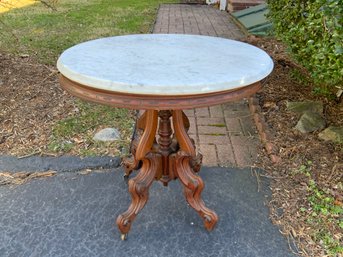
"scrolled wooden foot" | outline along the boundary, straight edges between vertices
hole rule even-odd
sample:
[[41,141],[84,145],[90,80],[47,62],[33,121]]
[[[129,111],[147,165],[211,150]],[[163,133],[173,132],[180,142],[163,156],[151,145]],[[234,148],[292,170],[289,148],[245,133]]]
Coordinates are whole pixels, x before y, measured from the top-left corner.
[[193,158],[186,153],[181,151],[177,153],[176,162],[176,169],[177,175],[184,187],[184,194],[189,205],[198,212],[198,214],[203,218],[205,228],[210,231],[214,228],[218,220],[217,214],[212,210],[206,207],[201,197],[201,193],[204,187],[204,182],[199,176],[195,174],[192,168],[190,163]]
[[129,181],[129,190],[132,200],[130,205],[127,211],[120,215],[118,217],[116,221],[118,227],[122,234],[128,234],[132,223],[138,213],[145,205],[148,199],[148,191],[150,186],[155,178],[157,170],[161,163],[161,158],[159,154],[151,152],[155,139],[158,117],[158,112],[154,110],[150,110],[145,112],[144,124],[145,126],[143,134],[139,140],[134,156],[134,163],[136,166],[139,162],[142,165],[137,176],[130,180]]
[[201,197],[201,193],[204,187],[204,182],[195,172],[199,171],[201,163],[201,155],[196,155],[194,144],[187,134],[187,127],[185,123],[186,120],[182,111],[176,110],[173,113],[173,122],[175,134],[180,146],[180,149],[176,155],[175,160],[175,166],[176,174],[179,179],[184,187],[184,194],[188,203],[191,207],[195,209],[202,218],[205,226],[207,230],[211,231],[214,227],[218,221],[218,217],[216,213],[212,210],[206,207]]
[[132,201],[127,211],[122,214],[118,216],[116,223],[117,223],[118,227],[122,234],[127,234],[131,227],[133,221],[138,214],[143,208],[148,200],[149,188],[154,180],[156,173],[157,169],[160,168],[160,155],[152,153],[149,153],[143,161],[142,167],[137,176],[129,181],[129,191],[131,195]]

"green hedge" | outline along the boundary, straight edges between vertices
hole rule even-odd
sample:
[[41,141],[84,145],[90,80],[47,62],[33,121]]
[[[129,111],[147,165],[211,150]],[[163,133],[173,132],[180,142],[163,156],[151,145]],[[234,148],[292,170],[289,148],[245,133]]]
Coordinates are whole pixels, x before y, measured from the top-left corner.
[[313,78],[315,83],[323,88],[337,86],[343,86],[343,0],[267,0],[270,11],[269,16],[273,22],[274,29],[276,34],[289,48],[295,59],[307,69]]

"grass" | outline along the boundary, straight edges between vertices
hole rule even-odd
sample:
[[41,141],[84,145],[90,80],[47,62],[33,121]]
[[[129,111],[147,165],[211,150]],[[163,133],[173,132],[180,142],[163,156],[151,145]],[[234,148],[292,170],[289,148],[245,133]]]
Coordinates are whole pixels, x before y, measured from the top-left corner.
[[[72,152],[81,155],[119,155],[127,150],[131,137],[133,125],[133,112],[126,109],[98,105],[85,102],[80,100],[76,102],[77,107],[80,111],[77,115],[57,122],[54,126],[50,144],[48,145],[48,149],[53,152],[57,152],[61,153]],[[106,127],[115,127],[121,132],[121,140],[113,142],[103,142],[95,141],[92,139],[96,131]]]
[[[311,232],[313,240],[322,245],[327,252],[328,256],[342,256],[343,252],[343,247],[340,241],[342,236],[339,231],[343,231],[343,209],[342,204],[333,198],[330,193],[320,188],[312,178],[312,161],[309,161],[305,164],[300,166],[298,170],[292,171],[296,174],[299,173],[304,175],[308,178],[307,185],[307,206],[300,207],[300,212],[307,216],[306,222],[310,224],[314,224],[315,229]],[[337,187],[343,187],[341,182]]]
[[[154,21],[160,3],[179,2],[175,0],[67,0],[46,0],[54,8],[49,8],[38,1],[33,5],[24,8],[12,9],[11,11],[0,14],[0,51],[14,54],[35,56],[42,64],[55,65],[58,56],[66,49],[78,43],[101,37],[129,34],[149,33]],[[48,146],[49,151],[60,153],[69,153],[85,155],[119,154],[127,148],[131,135],[134,117],[132,111],[87,103],[79,101],[75,104],[79,107],[79,112],[63,120],[57,121],[52,131],[51,140]],[[104,143],[94,142],[92,138],[95,132],[103,127],[116,127],[121,133],[123,140],[115,143]]]
[[326,192],[319,189],[314,180],[310,179],[308,189],[309,194],[308,199],[311,208],[308,214],[309,216],[307,222],[312,223],[319,225],[319,227],[314,233],[313,238],[320,244],[322,244],[327,251],[330,256],[338,256],[339,254],[343,254],[343,247],[340,242],[339,238],[335,236],[333,232],[328,230],[327,227],[330,223],[330,227],[333,227],[333,231],[343,231],[343,223],[342,219],[343,213],[343,206],[336,204],[335,199]]
[[209,124],[209,126],[220,127],[226,127],[226,124]]
[[80,0],[59,0],[55,5],[56,11],[48,8],[44,5],[40,3],[35,4],[28,7],[15,9],[6,13],[0,14],[0,33],[1,37],[0,44],[0,50],[18,54],[23,54],[36,55],[41,62],[48,64],[55,64],[57,57],[63,50],[81,42],[101,37],[127,34],[144,33],[148,33],[153,23],[158,5],[165,2],[177,2],[174,0]]
[[314,239],[321,244],[322,244],[327,251],[331,256],[336,256],[339,254],[343,254],[343,247],[340,243],[338,238],[330,231],[326,228],[326,224],[331,224],[329,225],[337,228],[336,231],[343,230],[343,222],[341,219],[343,215],[343,207],[337,204],[336,203],[334,198],[330,196],[330,194],[319,189],[314,180],[310,179],[308,189],[309,194],[308,199],[311,207],[309,215],[307,222],[312,223],[319,224],[320,228],[314,233]]

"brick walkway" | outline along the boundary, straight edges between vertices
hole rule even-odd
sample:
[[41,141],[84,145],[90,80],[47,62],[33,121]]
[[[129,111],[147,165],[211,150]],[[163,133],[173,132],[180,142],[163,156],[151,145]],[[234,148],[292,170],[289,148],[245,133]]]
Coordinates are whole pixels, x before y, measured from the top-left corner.
[[[191,123],[190,134],[195,141],[198,148],[204,154],[203,164],[207,166],[233,166],[244,167],[252,165],[257,155],[257,150],[260,144],[257,132],[248,107],[247,101],[243,100],[238,102],[233,102],[207,108],[201,108],[185,111]],[[155,26],[152,33],[164,33],[195,34],[224,37],[239,40],[244,38],[244,35],[235,24],[229,14],[220,11],[212,7],[204,5],[166,4],[160,6]]]

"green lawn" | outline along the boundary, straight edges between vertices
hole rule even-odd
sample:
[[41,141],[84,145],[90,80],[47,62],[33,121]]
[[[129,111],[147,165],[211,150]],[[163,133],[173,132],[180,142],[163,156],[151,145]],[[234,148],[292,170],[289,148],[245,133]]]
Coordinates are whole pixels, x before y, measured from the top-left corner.
[[0,14],[0,50],[13,53],[28,54],[36,54],[39,60],[48,64],[54,64],[58,55],[65,49],[80,42],[101,37],[126,34],[144,33],[148,33],[153,23],[158,5],[162,3],[179,2],[174,0],[59,0],[55,5],[56,11],[48,8],[44,5],[40,3],[25,8],[15,9],[6,13]]

